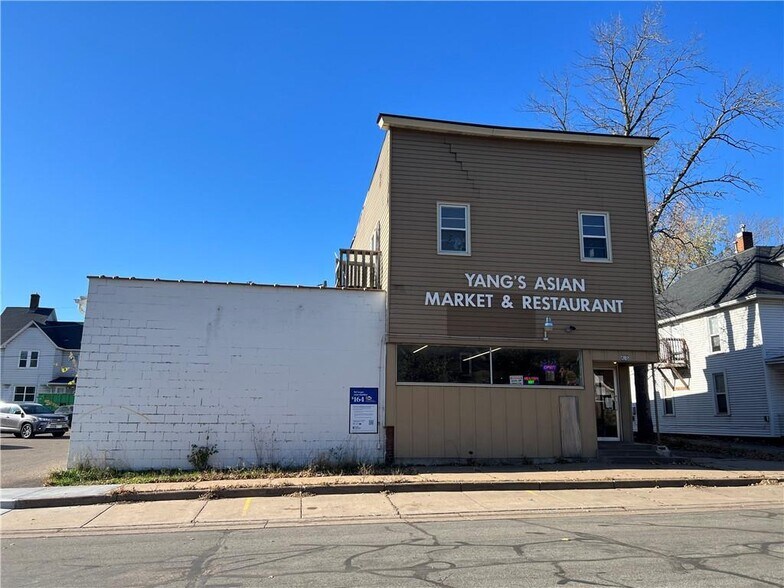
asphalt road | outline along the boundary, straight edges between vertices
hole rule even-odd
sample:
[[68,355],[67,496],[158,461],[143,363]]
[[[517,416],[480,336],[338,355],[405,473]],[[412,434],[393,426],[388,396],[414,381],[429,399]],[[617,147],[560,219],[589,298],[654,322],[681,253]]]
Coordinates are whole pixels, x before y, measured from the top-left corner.
[[68,432],[64,437],[54,438],[50,435],[38,436],[25,440],[6,433],[0,436],[0,486],[7,488],[38,487],[43,485],[43,481],[51,470],[64,468],[66,464],[70,436]]
[[260,529],[160,531],[80,534],[79,538],[53,535],[43,538],[14,537],[2,540],[2,583],[8,586],[51,586],[55,575],[57,586],[277,586],[309,586],[482,587],[570,585],[699,587],[780,586],[784,583],[784,508],[768,508],[699,512],[680,512],[664,509],[658,514],[611,513],[515,519],[312,525]]

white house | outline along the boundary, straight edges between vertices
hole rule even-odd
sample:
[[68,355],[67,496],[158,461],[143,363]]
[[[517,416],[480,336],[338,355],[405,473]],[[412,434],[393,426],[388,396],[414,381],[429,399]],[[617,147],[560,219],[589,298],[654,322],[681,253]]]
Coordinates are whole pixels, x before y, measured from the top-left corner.
[[[661,304],[668,314],[659,320],[660,362],[654,369],[659,428],[662,433],[750,437],[779,437],[784,435],[784,246],[753,246],[752,233],[741,231],[736,244],[737,253],[731,257],[696,269],[683,276],[664,293]],[[649,380],[649,394],[652,399],[655,391]]]
[[2,314],[2,343],[0,347],[0,398],[4,401],[35,401],[55,406],[73,403],[83,325],[78,322],[58,321],[54,309],[39,307],[40,298],[38,294],[32,294],[29,307],[7,307]]

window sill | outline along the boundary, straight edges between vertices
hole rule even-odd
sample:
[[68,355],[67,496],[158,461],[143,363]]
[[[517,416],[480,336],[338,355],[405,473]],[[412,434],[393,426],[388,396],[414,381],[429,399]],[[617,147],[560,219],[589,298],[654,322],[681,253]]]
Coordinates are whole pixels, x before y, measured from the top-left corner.
[[582,258],[581,256],[581,262],[592,263],[612,263],[612,258],[608,259],[588,258]]
[[449,256],[470,257],[471,255],[470,251],[468,252],[456,252],[438,251],[437,254],[440,255]]

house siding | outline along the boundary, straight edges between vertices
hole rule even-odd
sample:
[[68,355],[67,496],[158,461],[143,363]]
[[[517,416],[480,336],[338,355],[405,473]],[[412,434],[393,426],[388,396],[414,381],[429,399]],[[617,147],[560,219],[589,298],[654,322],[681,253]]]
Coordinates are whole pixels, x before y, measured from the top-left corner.
[[[13,402],[15,386],[35,386],[36,399],[40,392],[48,391],[46,384],[52,380],[61,363],[59,351],[49,338],[45,335],[35,326],[30,326],[10,341],[2,351],[2,401]],[[19,358],[21,350],[34,351],[39,351],[38,368],[19,368]]]
[[351,247],[358,249],[370,249],[373,234],[378,226],[380,226],[380,234],[381,268],[380,275],[381,289],[387,290],[389,281],[389,270],[390,212],[389,194],[390,186],[390,136],[387,132],[376,165],[360,216]]
[[[746,304],[706,313],[661,328],[661,337],[685,338],[690,352],[690,376],[683,378],[689,389],[675,377],[677,373],[683,376],[688,372],[662,368],[656,379],[660,431],[665,433],[747,436],[768,436],[777,433],[771,424],[764,359],[764,352],[760,309],[755,301]],[[712,373],[725,372],[730,415],[717,415],[712,380]],[[708,321],[711,316],[719,317],[722,352],[711,352]],[[664,397],[668,394],[672,396],[675,414],[670,416],[664,414]],[[648,388],[652,399],[653,388]]]
[[[544,316],[576,328],[566,335],[561,328],[554,331],[551,347],[657,352],[657,343],[641,154],[640,149],[494,139],[393,129],[391,147],[391,221],[389,300],[389,338],[395,342],[416,342],[426,335],[431,343],[461,337],[510,340],[523,345],[540,345]],[[467,309],[424,306],[426,291],[461,292],[468,290],[465,272],[525,275],[530,283],[526,290],[495,291],[497,302],[503,294],[512,294],[517,307],[520,294],[551,294],[533,289],[536,276],[566,276],[586,279],[586,297],[624,299],[622,313],[609,316],[603,313],[556,311],[509,312],[498,307],[478,312]],[[437,202],[469,203],[471,222],[471,256],[437,255]],[[609,212],[613,263],[581,262],[578,213],[582,210]]]
[[[764,299],[759,301],[759,309],[765,359],[784,355],[784,299]],[[771,418],[773,430],[777,432],[779,436],[784,436],[784,365],[765,365],[769,400],[771,407]]]

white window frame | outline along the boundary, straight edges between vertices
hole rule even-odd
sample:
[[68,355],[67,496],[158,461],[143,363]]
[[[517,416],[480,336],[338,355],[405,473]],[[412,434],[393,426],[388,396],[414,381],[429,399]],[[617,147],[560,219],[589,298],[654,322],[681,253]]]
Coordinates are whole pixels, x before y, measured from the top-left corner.
[[[40,359],[40,352],[37,350],[21,350],[19,354],[19,360],[17,365],[19,369],[37,369]],[[32,354],[35,354],[35,366],[30,365],[33,361]],[[23,354],[25,355],[23,360]]]
[[[729,416],[731,413],[730,397],[727,377],[725,371],[711,372],[710,383],[711,389],[713,394],[715,414],[717,416]],[[726,397],[727,412],[719,412],[718,397],[719,393],[716,384],[716,375],[722,375],[724,382],[724,391],[723,393]]]
[[[439,201],[437,204],[437,253],[440,255],[467,256],[471,256],[471,223],[470,204],[451,202],[445,202]],[[442,207],[465,208],[466,234],[466,251],[446,251],[441,249],[442,241],[441,237],[442,225],[441,227],[442,217],[441,212]],[[452,230],[461,230],[459,229],[449,229]]]
[[[611,238],[610,217],[609,212],[601,211],[578,210],[578,217],[580,257],[582,262],[601,263],[613,263]],[[607,258],[593,258],[585,257],[584,252],[584,238],[603,238],[594,236],[585,236],[583,233],[583,215],[601,216],[604,217],[605,225],[605,237],[602,237],[606,240],[607,248]]]
[[[35,386],[15,385],[13,388],[13,403],[22,402],[35,402],[36,388]],[[22,395],[22,399],[18,401],[16,395],[19,388],[23,389]],[[32,390],[32,397],[28,401],[27,396],[28,390]]]
[[[709,339],[709,353],[718,353],[722,352],[722,340],[719,322],[719,315],[707,316]],[[718,343],[718,349],[714,349],[713,340],[715,336]],[[713,328],[714,322],[716,327],[715,332]]]

